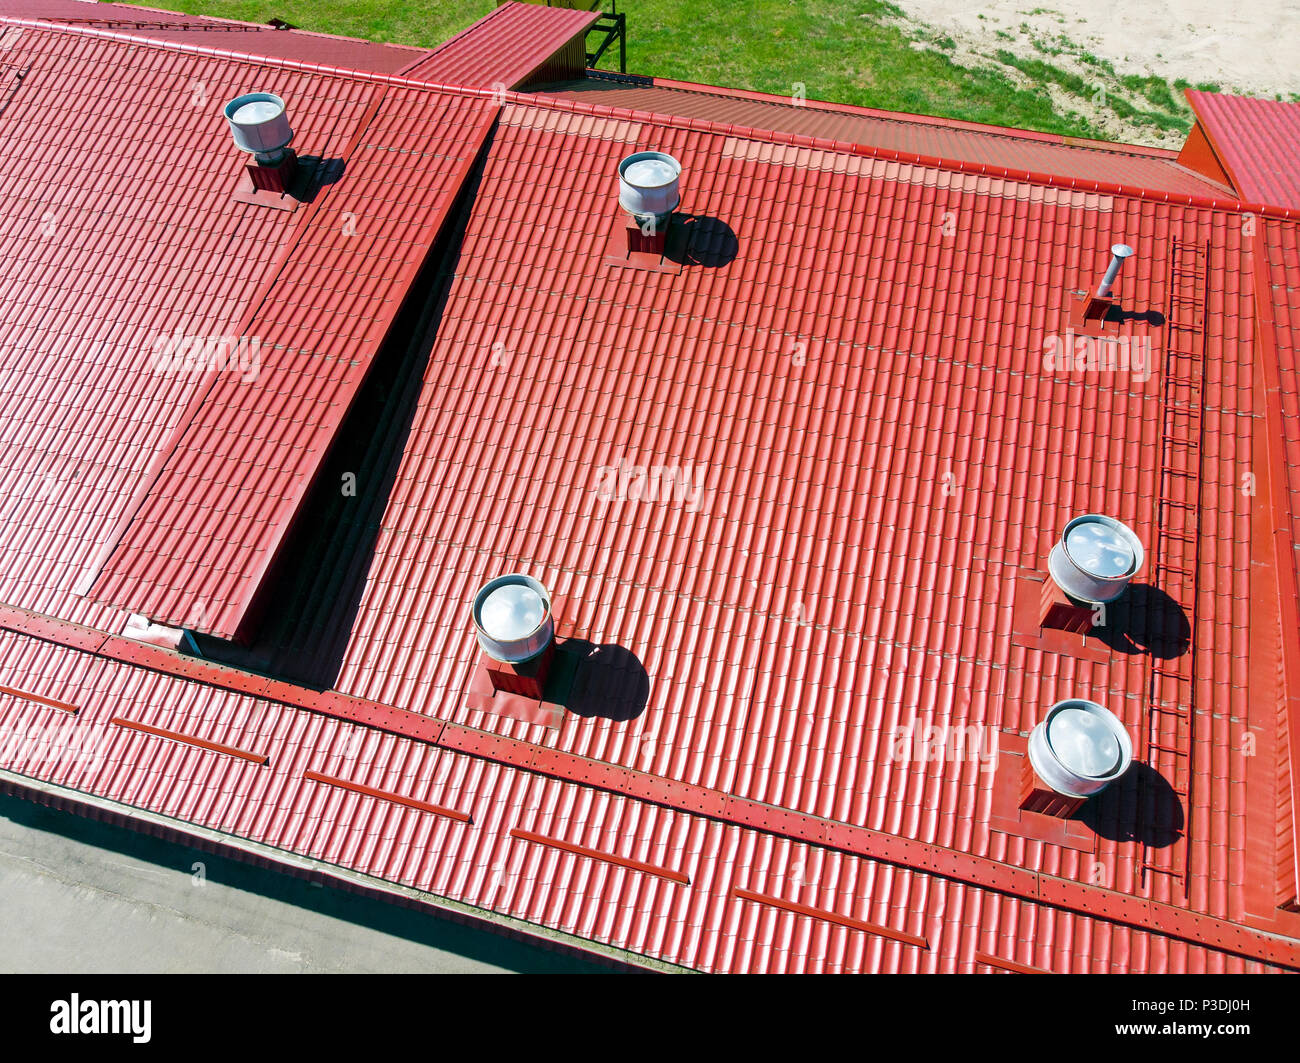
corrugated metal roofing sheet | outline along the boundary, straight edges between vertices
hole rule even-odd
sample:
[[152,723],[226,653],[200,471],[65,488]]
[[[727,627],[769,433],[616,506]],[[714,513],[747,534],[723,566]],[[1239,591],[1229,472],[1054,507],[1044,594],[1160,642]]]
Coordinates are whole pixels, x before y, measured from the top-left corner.
[[1296,388],[1300,380],[1300,237],[1295,226],[1263,221],[1259,226],[1258,240],[1251,250],[1258,258],[1256,269],[1260,281],[1258,293],[1265,350],[1275,361],[1276,371],[1271,381],[1279,413],[1278,424],[1283,429],[1286,452],[1283,512],[1290,514],[1292,542],[1300,543],[1300,389]]
[[[374,91],[373,87],[247,63],[116,43],[92,35],[23,27],[4,60],[26,73],[0,118],[9,149],[0,155],[0,187],[9,206],[0,225],[5,250],[0,267],[0,306],[8,323],[1,338],[6,375],[0,418],[5,441],[0,461],[13,487],[0,528],[0,553],[16,562],[5,567],[0,592],[8,602],[120,629],[121,615],[70,593],[93,552],[181,418],[201,381],[197,374],[154,371],[155,345],[178,335],[224,335],[249,312],[257,289],[292,235],[294,214],[233,204],[230,195],[239,172],[216,108],[252,83],[274,82],[293,103],[297,135],[326,155],[338,153]],[[123,101],[153,95],[166,112],[172,142],[185,148],[183,163],[159,141],[157,125],[129,118]]]
[[[366,89],[367,109],[331,145],[297,137],[299,152],[318,152],[346,176],[335,186],[327,184],[298,218],[260,295],[242,320],[223,329],[257,344],[261,363],[209,369],[163,452],[145,474],[123,522],[108,538],[90,596],[150,617],[227,638],[236,634],[276,551],[416,272],[422,263],[496,113],[490,101],[395,87]],[[230,202],[230,213],[243,213],[249,208]],[[296,100],[286,95],[291,117]]]
[[[8,770],[231,834],[678,964],[717,972],[978,971],[980,952],[1057,971],[1116,971],[1151,968],[1194,972],[1268,970],[1267,965],[899,868],[538,775],[280,705],[68,650],[10,633],[0,633],[0,676],[81,700],[78,716],[0,693],[0,752]],[[113,725],[112,716],[126,716],[163,728],[267,753],[261,765]],[[926,948],[738,897],[738,888],[927,939]],[[687,873],[689,885],[511,836],[514,829]],[[468,823],[306,779],[309,770],[468,813]]]
[[495,8],[486,16],[432,51],[428,56],[410,63],[398,73],[404,77],[444,84],[486,88],[497,86],[512,89],[522,84],[568,43],[579,37],[600,17],[601,12],[508,1]]
[[[150,810],[664,959],[712,970],[978,970],[990,959],[1061,971],[1248,970],[1297,965],[1295,921],[1255,906],[1250,894],[1281,857],[1256,843],[1284,818],[1272,799],[1283,737],[1267,729],[1283,689],[1252,640],[1259,513],[1238,485],[1256,469],[1256,267],[1240,214],[907,164],[654,119],[513,102],[492,136],[441,324],[336,685],[326,694],[109,639],[124,617],[68,593],[93,546],[177,425],[196,385],[150,374],[138,354],[155,328],[216,327],[251,310],[302,216],[228,206],[227,179],[237,172],[210,107],[176,113],[177,135],[207,162],[179,188],[136,128],[111,121],[113,94],[204,82],[219,99],[258,69],[229,59],[28,28],[9,60],[31,68],[0,125],[31,148],[0,159],[0,190],[23,206],[0,221],[8,268],[0,391],[9,481],[32,484],[0,528],[0,766],[18,774]],[[1008,833],[993,821],[990,776],[973,760],[900,760],[889,753],[895,728],[915,722],[981,725],[1013,743],[1054,699],[1084,690],[1118,711],[1187,818],[1174,844],[1144,841],[1163,823],[1111,802],[1086,849]],[[1168,589],[1192,629],[1191,651],[1167,659],[1129,650],[1085,658],[1016,645],[1009,632],[1016,575],[1040,562],[1068,515],[1095,507],[1114,512],[1147,536],[1153,581]],[[474,656],[467,604],[483,576],[520,566],[542,577],[561,599],[561,632],[629,653],[647,672],[646,704],[567,717],[558,732],[468,710],[462,699]],[[1161,310],[1204,344],[1203,378],[1179,376],[1172,331],[1149,326],[1158,370],[1146,378],[1047,372],[1044,339],[1061,331],[1063,295],[1093,278],[1115,238],[1140,248],[1119,289],[1126,308]],[[622,224],[611,177],[618,159],[638,146],[671,150],[684,164],[684,227],[694,234],[680,274],[646,273],[606,265],[603,238]],[[299,129],[346,145],[380,95],[435,141],[470,99],[270,66],[260,76],[289,79]],[[594,477],[617,461],[703,470],[699,499],[602,501]],[[118,168],[84,165],[47,180],[48,147],[104,152],[116,132],[127,146]],[[1194,393],[1205,430],[1198,460],[1169,447],[1169,423]],[[61,83],[84,86],[53,133],[20,120]],[[1182,248],[1209,248],[1190,311],[1175,308]],[[308,778],[311,771],[470,815],[470,823]],[[110,721],[116,718],[268,757],[262,764]],[[1170,502],[1191,496],[1195,523],[1186,538],[1163,537]],[[1152,744],[1151,720],[1179,718],[1171,756]],[[1272,233],[1283,278],[1294,254],[1294,223]],[[338,284],[329,294],[373,315],[372,293]],[[12,605],[89,623],[101,633],[15,615]],[[214,272],[228,246],[248,247],[239,272]],[[626,865],[629,859],[687,875],[688,885]],[[1239,756],[1245,730],[1259,735],[1258,757]]]
[[1300,112],[1300,104],[1191,90],[1187,90],[1186,95],[1220,162],[1244,199],[1286,208],[1300,208]]
[[[510,106],[494,142],[448,309],[339,683],[341,689],[536,741],[542,729],[465,710],[459,699],[475,655],[459,621],[477,585],[493,571],[525,567],[567,602],[566,631],[633,651],[653,678],[648,706],[636,720],[569,719],[556,741],[564,750],[814,814],[1083,874],[1088,861],[1071,852],[1033,855],[972,819],[966,802],[985,790],[978,762],[923,766],[892,761],[890,734],[917,721],[1025,732],[1051,702],[1083,690],[1116,707],[1137,734],[1148,716],[1149,657],[1117,655],[1100,665],[1014,648],[1009,637],[1016,573],[1035,568],[1075,512],[1112,511],[1152,538],[1159,523],[1160,472],[1146,456],[1161,440],[1161,377],[1105,382],[1042,372],[1043,338],[1065,332],[1061,295],[1099,269],[1110,243],[1124,238],[1147,250],[1126,280],[1126,306],[1167,306],[1171,238],[1208,239],[1225,250],[1214,275],[1228,290],[1250,290],[1250,272],[1235,264],[1240,227],[1226,215],[971,177],[644,125],[581,126],[584,119]],[[683,163],[684,212],[734,248],[735,257],[668,276],[610,269],[591,246],[620,219],[608,177],[623,154],[646,147],[669,151]],[[1241,324],[1225,312],[1208,318],[1218,476],[1234,484],[1249,466],[1249,353],[1231,343]],[[1224,664],[1247,575],[1241,570],[1206,594],[1196,667],[1214,686],[1209,702],[1245,713],[1246,660]],[[595,477],[619,461],[702,470],[700,506],[599,502]],[[1198,822],[1194,874],[1218,885],[1234,873],[1211,852],[1242,847],[1239,781]],[[1245,499],[1231,491],[1204,497],[1205,556],[1230,556],[1249,535]],[[1174,897],[1166,880],[1144,884],[1139,852],[1103,842],[1100,851],[1128,887]],[[548,224],[520,229],[519,211]],[[1226,914],[1226,893],[1205,901]]]
[[[1258,314],[1257,359],[1267,400],[1262,414],[1266,439],[1262,457],[1270,462],[1276,579],[1281,617],[1280,664],[1288,693],[1300,671],[1300,644],[1294,635],[1300,627],[1300,485],[1300,352],[1300,237],[1295,226],[1262,221],[1253,246]],[[1275,876],[1282,890],[1300,892],[1300,823],[1295,813],[1300,806],[1300,700],[1291,694],[1277,700],[1279,742],[1278,773],[1278,821]]]

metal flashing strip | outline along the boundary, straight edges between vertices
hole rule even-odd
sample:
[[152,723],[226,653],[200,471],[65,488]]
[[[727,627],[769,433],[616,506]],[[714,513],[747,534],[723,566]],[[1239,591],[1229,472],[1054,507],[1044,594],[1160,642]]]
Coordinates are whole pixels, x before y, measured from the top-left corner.
[[1027,974],[1050,974],[1054,972],[1023,964],[990,954],[981,952],[976,952],[975,957],[976,962],[1010,973]]
[[120,717],[112,717],[109,722],[115,725],[172,741],[231,756],[261,765],[267,764],[270,756],[214,742],[167,729]]
[[77,705],[50,698],[31,692],[6,686],[0,684],[0,694],[9,695],[20,699],[50,707],[75,715],[81,710]]
[[402,805],[402,806],[450,818],[467,824],[472,823],[471,816],[461,811],[422,801],[393,792],[374,788],[348,780],[328,775],[312,770],[308,770],[303,773],[304,778],[352,792]]
[[690,878],[682,872],[650,864],[527,831],[512,827],[509,833],[512,838],[557,849],[575,855],[619,866],[659,877],[684,885],[690,885]]
[[731,892],[735,898],[773,907],[792,913],[819,919],[851,929],[879,936],[924,949],[929,949],[928,939],[870,922],[850,917],[834,912],[735,887]]

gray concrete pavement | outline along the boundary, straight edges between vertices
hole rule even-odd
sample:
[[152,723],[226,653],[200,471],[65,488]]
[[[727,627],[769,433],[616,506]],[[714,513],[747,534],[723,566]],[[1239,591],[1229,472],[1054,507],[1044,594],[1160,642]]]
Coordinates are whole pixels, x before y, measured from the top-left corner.
[[487,973],[507,971],[562,972],[605,971],[607,967],[423,912],[300,879],[0,795],[0,972],[134,973],[139,972],[294,973],[365,972]]

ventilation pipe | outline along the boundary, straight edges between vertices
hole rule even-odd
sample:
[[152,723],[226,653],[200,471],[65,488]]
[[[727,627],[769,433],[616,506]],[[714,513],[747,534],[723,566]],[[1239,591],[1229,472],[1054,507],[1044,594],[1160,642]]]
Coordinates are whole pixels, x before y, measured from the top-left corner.
[[1027,758],[1034,774],[1056,795],[1078,802],[1098,794],[1128,771],[1133,759],[1132,743],[1127,731],[1115,715],[1097,703],[1080,698],[1057,702],[1031,733],[1028,740]]
[[275,166],[284,161],[286,151],[294,136],[287,115],[284,101],[274,94],[257,92],[241,95],[227,103],[223,110],[236,145],[242,150],[251,153],[260,165]]
[[618,167],[620,206],[631,215],[643,231],[650,233],[661,232],[665,229],[672,214],[680,203],[680,184],[681,166],[672,156],[656,151],[641,151],[628,156],[621,161]]
[[1112,287],[1119,273],[1125,259],[1135,254],[1134,249],[1126,244],[1116,244],[1111,247],[1112,258],[1096,293],[1098,298],[1110,298]]
[[479,645],[485,656],[481,668],[490,684],[483,689],[494,699],[502,694],[515,695],[540,703],[544,696],[546,682],[555,651],[551,595],[540,582],[526,575],[516,573],[493,578],[478,591],[472,603],[472,618]]
[[480,647],[495,661],[511,664],[524,662],[543,653],[553,640],[553,624],[549,593],[539,581],[522,574],[510,574],[491,580],[480,589],[474,600],[472,614]]
[[1144,563],[1144,549],[1139,539],[1129,528],[1114,518],[1097,514],[1088,514],[1075,518],[1067,524],[1060,540],[1049,554],[1048,568],[1051,579],[1070,598],[1089,605],[1110,602],[1121,596]]
[[289,146],[294,137],[283,100],[274,94],[258,92],[239,96],[224,105],[223,112],[236,145],[240,150],[252,154],[254,162],[245,167],[254,193],[271,193],[273,202],[287,191],[296,170],[296,154]]

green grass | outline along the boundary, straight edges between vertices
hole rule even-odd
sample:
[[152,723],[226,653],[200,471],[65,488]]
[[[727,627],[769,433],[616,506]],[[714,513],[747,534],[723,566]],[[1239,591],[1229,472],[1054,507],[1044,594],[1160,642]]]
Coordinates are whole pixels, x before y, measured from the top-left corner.
[[[953,63],[945,53],[946,39],[922,51],[909,48],[910,40],[900,29],[882,22],[901,13],[894,5],[876,0],[750,0],[746,3],[726,3],[715,0],[619,0],[618,9],[628,17],[628,71],[635,73],[789,95],[802,82],[809,98],[1026,128],[1082,137],[1098,135],[1083,117],[1057,115],[1046,92],[1020,87],[998,70],[971,70]],[[425,47],[437,44],[491,10],[491,0],[152,0],[150,5],[259,22],[279,16],[300,28]]]
[[[1078,97],[1088,99],[1110,109],[1118,116],[1128,121],[1186,133],[1191,123],[1175,102],[1166,81],[1157,77],[1146,78],[1131,76],[1119,79],[1122,84],[1157,104],[1157,109],[1138,108],[1111,90],[1098,94],[1104,87],[1101,82],[1091,83],[1076,74],[1040,60],[1021,58],[1006,50],[999,50],[995,55],[999,62],[1018,69],[1038,83],[1053,82]],[[1101,69],[1110,69],[1110,64],[1085,54],[1079,58]]]
[[1120,97],[1113,94],[1107,94],[1107,103],[1119,116],[1133,122],[1139,122],[1165,129],[1186,133],[1190,127],[1190,121],[1185,117],[1160,110],[1148,110],[1135,107]]
[[1220,86],[1216,83],[1208,82],[1202,82],[1194,84],[1186,79],[1182,78],[1178,78],[1173,81],[1174,88],[1181,91],[1191,87],[1201,91],[1217,93],[1222,91]]
[[1082,77],[1040,60],[1019,57],[1006,50],[1000,50],[995,54],[999,63],[1018,69],[1033,80],[1040,83],[1054,82],[1079,97],[1090,94],[1093,89]]
[[1127,75],[1120,78],[1121,83],[1129,90],[1140,94],[1157,107],[1167,112],[1174,113],[1180,111],[1180,103],[1175,97],[1168,81],[1158,76]]
[[1114,75],[1114,68],[1110,61],[1099,57],[1088,51],[1083,51],[1078,54],[1077,58],[1082,62],[1089,65],[1095,66],[1110,74]]

